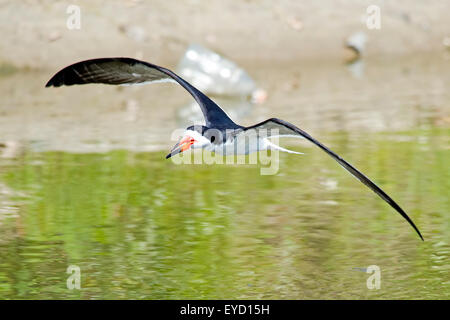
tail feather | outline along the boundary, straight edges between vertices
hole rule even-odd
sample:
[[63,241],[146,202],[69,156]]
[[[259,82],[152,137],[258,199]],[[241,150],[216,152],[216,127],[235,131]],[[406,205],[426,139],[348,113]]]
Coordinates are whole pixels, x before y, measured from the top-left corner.
[[270,140],[266,139],[265,138],[265,142],[269,150],[270,149],[278,150],[280,151],[295,154],[305,154],[301,152],[298,152],[291,150],[283,148],[271,142]]

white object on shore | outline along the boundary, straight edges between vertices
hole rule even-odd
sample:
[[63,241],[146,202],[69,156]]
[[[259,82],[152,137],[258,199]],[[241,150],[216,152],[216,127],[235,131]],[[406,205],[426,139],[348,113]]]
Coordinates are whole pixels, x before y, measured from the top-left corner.
[[208,49],[197,44],[190,45],[180,61],[177,68],[177,72],[186,80],[201,91],[214,95],[229,96],[251,96],[256,89],[255,83],[247,73],[241,68],[231,61]]
[[346,40],[346,45],[347,47],[352,49],[360,56],[362,56],[365,50],[365,46],[367,42],[367,36],[364,32],[360,31],[353,34]]

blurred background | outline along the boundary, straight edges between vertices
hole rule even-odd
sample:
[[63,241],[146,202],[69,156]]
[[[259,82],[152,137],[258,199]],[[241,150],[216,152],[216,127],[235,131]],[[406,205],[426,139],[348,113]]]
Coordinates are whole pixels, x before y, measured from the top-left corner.
[[[442,0],[376,1],[187,1],[0,1],[0,233],[0,299],[32,299],[102,299],[106,298],[171,299],[220,299],[225,298],[272,299],[404,299],[449,299],[450,182],[450,90],[450,2]],[[271,117],[283,118],[306,130],[374,180],[404,208],[425,235],[424,244],[397,213],[358,182],[321,151],[304,142],[285,140],[282,144],[307,154],[300,156],[283,154],[279,159],[280,172],[274,176],[260,176],[258,165],[177,166],[163,157],[173,144],[171,132],[203,121],[197,106],[187,92],[173,84],[124,87],[93,85],[44,89],[45,83],[60,69],[79,60],[117,56],[133,57],[172,69],[210,96],[238,123],[247,126]],[[370,291],[365,284],[369,274],[354,270],[377,264],[381,270],[382,288]],[[81,289],[69,290],[66,285],[68,265],[81,267]]]

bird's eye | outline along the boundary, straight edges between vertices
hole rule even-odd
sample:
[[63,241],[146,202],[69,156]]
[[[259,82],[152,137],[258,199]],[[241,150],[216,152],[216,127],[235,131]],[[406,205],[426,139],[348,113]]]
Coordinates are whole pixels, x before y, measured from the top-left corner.
[[215,140],[215,136],[211,136],[210,139],[210,140],[212,144]]

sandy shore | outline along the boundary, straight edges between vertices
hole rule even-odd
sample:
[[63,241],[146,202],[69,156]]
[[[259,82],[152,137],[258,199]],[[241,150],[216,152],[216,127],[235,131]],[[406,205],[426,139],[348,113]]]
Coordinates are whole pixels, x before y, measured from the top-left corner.
[[[450,46],[450,22],[448,18],[450,3],[444,0],[422,1],[418,0],[385,1],[377,0],[265,1],[201,1],[197,0],[175,1],[156,0],[150,1],[54,1],[50,0],[34,1],[22,1],[0,0],[0,27],[2,34],[0,45],[0,65],[46,69],[54,69],[81,59],[103,56],[127,56],[136,57],[168,65],[174,64],[189,44],[195,42],[219,52],[240,63],[251,61],[265,61],[342,59],[344,39],[356,32],[364,31],[368,38],[366,55],[401,55],[432,51],[439,52]],[[381,30],[369,30],[366,25],[366,10],[369,5],[379,5],[381,12]],[[66,25],[69,15],[65,12],[71,4],[78,5],[81,11],[79,30],[69,30]]]

